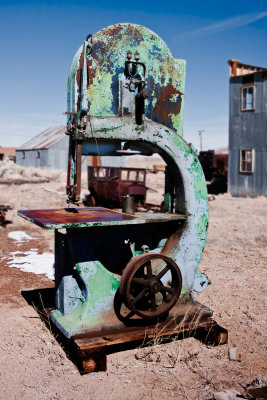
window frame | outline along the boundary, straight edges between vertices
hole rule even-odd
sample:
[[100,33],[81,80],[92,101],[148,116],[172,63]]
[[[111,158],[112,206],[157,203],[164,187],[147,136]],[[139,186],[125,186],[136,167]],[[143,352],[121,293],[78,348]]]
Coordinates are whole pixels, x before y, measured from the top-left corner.
[[108,170],[107,167],[102,167],[102,165],[99,169],[98,167],[98,174],[97,179],[100,180],[106,180],[107,178],[107,174]]
[[121,168],[120,173],[120,180],[124,182],[129,180],[129,171],[126,169]]
[[[244,174],[253,174],[254,172],[254,167],[255,153],[253,148],[247,149],[242,148],[239,152],[239,173]],[[248,170],[247,165],[249,161],[247,157],[247,152],[251,152],[251,170]],[[242,158],[242,152],[246,152],[245,155],[245,159]],[[245,167],[243,170],[243,163],[244,163]]]
[[[254,111],[255,109],[255,84],[253,83],[246,83],[248,84],[243,84],[240,90],[241,90],[241,97],[240,95],[241,103],[241,111]],[[250,89],[251,88],[253,89],[252,98],[252,106],[253,107],[249,108],[243,106],[248,104],[246,103],[244,104],[245,101],[244,90],[246,90]]]

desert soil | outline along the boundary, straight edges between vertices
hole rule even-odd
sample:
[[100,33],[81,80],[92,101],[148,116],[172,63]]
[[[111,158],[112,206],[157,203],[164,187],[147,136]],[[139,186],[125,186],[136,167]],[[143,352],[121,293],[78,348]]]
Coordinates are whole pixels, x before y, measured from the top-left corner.
[[[107,371],[82,376],[41,320],[36,312],[25,300],[20,291],[52,287],[54,283],[43,275],[27,273],[8,266],[11,252],[38,249],[38,253],[53,252],[53,232],[41,229],[17,216],[17,209],[50,208],[65,207],[64,184],[64,174],[53,172],[51,182],[16,185],[0,184],[0,203],[12,206],[13,210],[8,212],[7,218],[13,222],[0,230],[1,249],[0,257],[0,399],[20,400],[43,399],[59,400],[100,399],[191,399],[212,399],[215,392],[232,388],[244,394],[246,386],[253,382],[266,382],[266,324],[267,198],[250,199],[232,198],[228,195],[220,195],[210,202],[210,215],[208,240],[199,269],[207,273],[212,283],[204,292],[196,295],[196,300],[214,310],[214,319],[229,332],[228,344],[211,348],[192,338],[108,355]],[[149,175],[148,187],[163,188],[163,173]],[[33,238],[20,243],[8,237],[8,232],[23,231]],[[0,175],[0,180],[13,177],[23,179],[29,178],[19,170],[8,174],[8,169]],[[241,355],[241,361],[229,361],[228,351],[235,346]],[[161,202],[162,194],[150,191],[151,200]],[[29,172],[29,176],[36,180],[45,178],[45,173],[41,176]]]

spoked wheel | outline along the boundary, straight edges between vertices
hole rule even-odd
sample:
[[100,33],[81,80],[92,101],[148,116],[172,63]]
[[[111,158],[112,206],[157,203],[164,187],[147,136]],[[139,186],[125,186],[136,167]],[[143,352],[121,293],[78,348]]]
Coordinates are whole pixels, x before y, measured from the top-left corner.
[[124,302],[131,312],[131,316],[135,314],[146,319],[153,319],[167,314],[177,301],[180,295],[182,287],[182,279],[180,271],[178,267],[174,261],[168,257],[160,254],[152,253],[148,253],[133,258],[123,272],[120,287],[120,292]]

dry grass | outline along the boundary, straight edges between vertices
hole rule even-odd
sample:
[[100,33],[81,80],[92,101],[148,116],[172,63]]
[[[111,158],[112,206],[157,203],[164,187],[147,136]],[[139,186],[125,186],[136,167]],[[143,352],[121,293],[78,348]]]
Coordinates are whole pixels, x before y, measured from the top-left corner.
[[[164,343],[177,341],[179,336],[183,338],[194,336],[199,325],[199,322],[202,317],[202,310],[195,314],[188,328],[188,322],[187,322],[190,317],[189,311],[187,311],[180,323],[176,325],[168,335],[164,335],[164,331],[168,330],[168,326],[173,323],[171,319],[168,323],[166,323],[160,330],[158,324],[155,326],[153,338],[147,341],[146,333],[142,344],[137,349],[135,356],[136,359],[141,361],[153,363],[160,363],[163,368],[175,368],[177,362],[189,360],[190,359],[198,354],[199,352],[184,354],[184,346],[179,346],[179,351],[177,354],[177,348],[173,349],[172,347],[168,347],[168,351],[162,350],[160,345]],[[209,332],[208,330],[207,336],[208,338]]]
[[62,171],[45,169],[29,167],[28,168],[20,166],[11,161],[7,160],[0,163],[0,179],[6,179],[4,180],[13,179],[11,180],[20,179],[30,179],[34,180],[43,179],[47,179],[55,181],[56,180],[64,180],[65,173]]

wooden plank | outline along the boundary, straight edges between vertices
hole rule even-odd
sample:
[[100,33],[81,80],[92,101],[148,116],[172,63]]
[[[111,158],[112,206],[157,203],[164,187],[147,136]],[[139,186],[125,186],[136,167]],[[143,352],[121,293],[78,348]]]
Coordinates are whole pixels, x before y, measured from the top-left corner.
[[[219,345],[227,343],[228,335],[227,331],[210,318],[199,322],[192,325],[192,321],[184,326],[180,325],[173,329],[169,328],[159,330],[157,326],[152,327],[145,329],[143,327],[143,331],[131,330],[130,332],[122,333],[110,333],[109,335],[98,337],[72,339],[72,343],[75,347],[76,359],[81,373],[87,373],[106,370],[106,353],[109,353],[109,349],[112,345],[117,347],[116,351],[120,351],[122,344],[138,343],[140,340],[145,346],[150,338],[163,338],[168,339],[181,333],[186,337],[188,333],[206,344],[213,345]],[[115,351],[113,347],[111,353]]]
[[171,321],[165,325],[161,324],[151,327],[139,327],[133,330],[131,328],[127,328],[130,330],[121,330],[118,332],[107,332],[97,337],[86,337],[73,339],[74,344],[80,350],[89,350],[102,348],[115,345],[137,341],[145,339],[150,339],[156,337],[171,336],[176,335],[183,332],[186,333],[195,331],[199,328],[211,327],[214,322],[210,319],[204,319],[206,320],[195,322],[197,321],[190,321],[181,325],[176,323],[175,321]]

